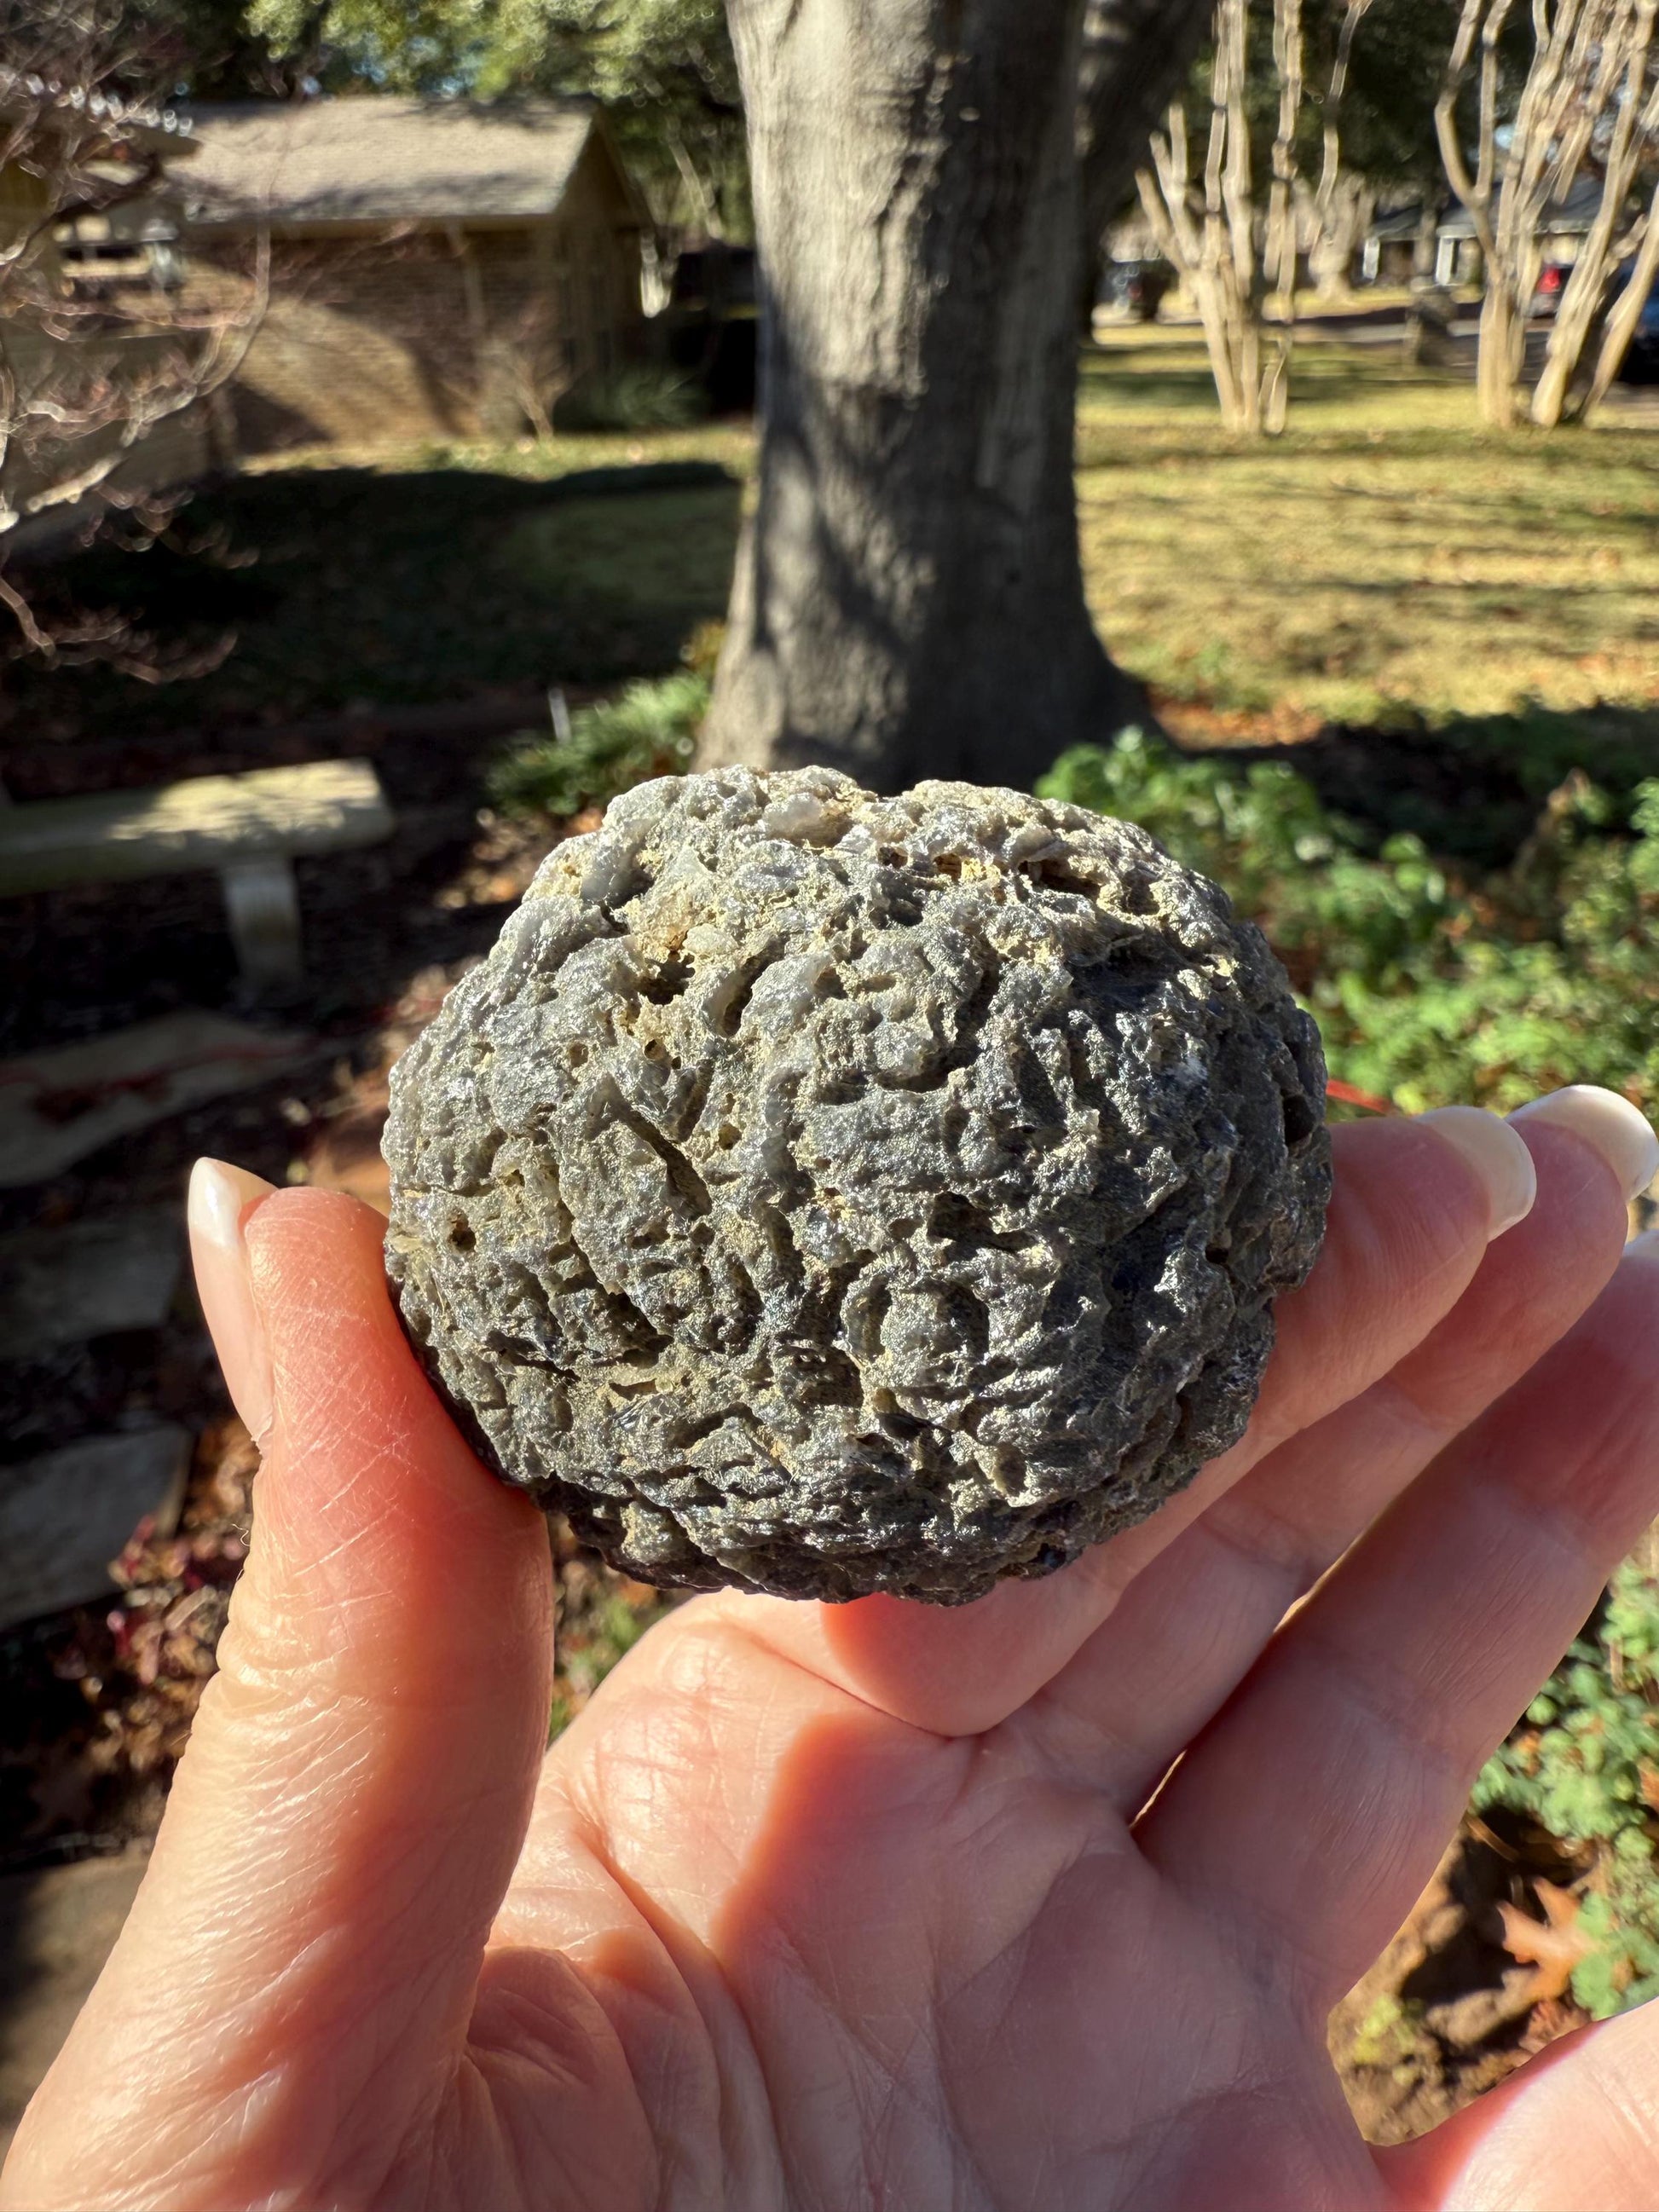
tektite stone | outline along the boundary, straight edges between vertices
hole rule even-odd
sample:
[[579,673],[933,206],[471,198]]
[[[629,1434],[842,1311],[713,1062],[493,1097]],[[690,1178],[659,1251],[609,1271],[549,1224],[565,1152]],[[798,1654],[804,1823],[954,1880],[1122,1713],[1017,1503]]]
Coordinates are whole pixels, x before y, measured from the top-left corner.
[[1272,1300],[1304,1277],[1319,1247],[1329,1176],[1319,1043],[1260,933],[1138,828],[1013,792],[939,781],[884,799],[823,769],[765,775],[735,769],[644,784],[612,803],[602,828],[552,852],[487,960],[459,986],[394,1073],[386,1148],[393,1181],[388,1255],[408,1332],[479,1452],[617,1565],[648,1581],[842,1600],[879,1590],[946,1603],[972,1599],[1003,1577],[1042,1575],[1150,1513],[1243,1430],[1273,1338]]

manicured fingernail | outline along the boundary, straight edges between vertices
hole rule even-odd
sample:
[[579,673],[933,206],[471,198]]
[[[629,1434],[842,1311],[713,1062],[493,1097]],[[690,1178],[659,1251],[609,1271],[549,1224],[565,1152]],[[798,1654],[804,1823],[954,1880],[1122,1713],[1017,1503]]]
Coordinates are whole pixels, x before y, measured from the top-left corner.
[[1607,1163],[1627,1200],[1646,1188],[1659,1171],[1659,1138],[1639,1110],[1615,1091],[1593,1085],[1575,1084],[1516,1108],[1510,1121],[1540,1121],[1568,1130],[1590,1146]]
[[1537,1189],[1535,1168],[1528,1147],[1506,1121],[1493,1113],[1475,1107],[1455,1105],[1431,1110],[1418,1117],[1462,1153],[1486,1188],[1490,1211],[1488,1238],[1495,1238],[1525,1218],[1534,1205]]
[[271,1424],[274,1400],[271,1358],[255,1302],[243,1233],[248,1214],[275,1187],[260,1177],[222,1162],[203,1158],[194,1164],[189,1188],[187,1217],[198,1291],[233,1404],[255,1441],[264,1447]]

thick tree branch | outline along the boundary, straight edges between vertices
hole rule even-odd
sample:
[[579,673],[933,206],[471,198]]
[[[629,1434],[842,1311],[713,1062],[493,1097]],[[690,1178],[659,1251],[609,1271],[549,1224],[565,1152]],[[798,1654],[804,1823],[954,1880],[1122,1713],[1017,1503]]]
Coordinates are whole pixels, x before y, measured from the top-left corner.
[[1213,0],[1091,0],[1085,18],[1077,122],[1085,244],[1091,248],[1121,204],[1133,191],[1136,169],[1146,161],[1151,137],[1192,64],[1212,13]]

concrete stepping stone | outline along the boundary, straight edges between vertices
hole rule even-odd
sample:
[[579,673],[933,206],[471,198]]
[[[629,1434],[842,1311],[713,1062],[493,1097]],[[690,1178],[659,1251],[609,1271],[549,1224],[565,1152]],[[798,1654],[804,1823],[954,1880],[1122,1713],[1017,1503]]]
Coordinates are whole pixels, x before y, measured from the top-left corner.
[[183,1200],[178,1206],[149,1207],[52,1228],[25,1231],[0,1237],[0,1361],[21,1361],[116,1332],[158,1328],[167,1316],[177,1290],[184,1250]]
[[108,1569],[142,1518],[154,1514],[161,1528],[170,1528],[179,1511],[192,1449],[191,1435],[181,1427],[168,1425],[89,1438],[10,1467],[0,1467],[0,1629],[80,1603],[94,1601],[114,1588]]
[[301,1035],[280,1033],[203,1011],[164,1016],[82,1044],[52,1048],[0,1063],[0,1187],[17,1188],[47,1180],[108,1142],[217,1097],[258,1086],[296,1067],[318,1049],[315,1041]]
[[97,1858],[0,1878],[0,2160],[3,2160],[27,2102],[59,2051],[124,1924],[148,1861],[147,1850]]

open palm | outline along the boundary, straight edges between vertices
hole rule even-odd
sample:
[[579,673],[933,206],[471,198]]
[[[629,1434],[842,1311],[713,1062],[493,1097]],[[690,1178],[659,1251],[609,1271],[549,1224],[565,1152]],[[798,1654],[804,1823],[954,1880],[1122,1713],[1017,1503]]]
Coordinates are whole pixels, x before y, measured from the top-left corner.
[[543,1760],[551,1660],[547,1545],[538,1516],[480,1473],[427,1390],[385,1301],[376,1218],[348,1200],[302,1191],[268,1199],[247,1221],[253,1285],[275,1362],[277,1412],[250,1565],[143,1888],[120,1944],[20,2136],[0,2196],[13,2212],[403,2206],[485,2212],[816,2212],[1401,2207],[1650,2207],[1659,2201],[1659,2039],[1643,2014],[1591,2031],[1418,2147],[1375,2154],[1357,2136],[1323,2048],[1326,2012],[1382,1948],[1435,1865],[1479,1765],[1578,1627],[1610,1565],[1659,1506],[1659,1259],[1621,1245],[1621,1177],[1574,1116],[1524,1121],[1539,1191],[1528,1219],[1491,1243],[1488,1187],[1432,1124],[1388,1123],[1338,1132],[1338,1199],[1316,1278],[1280,1309],[1280,1340],[1249,1436],[1162,1514],[1058,1575],[950,1613],[878,1598],[837,1608],[728,1595],[696,1601],[650,1632]]

